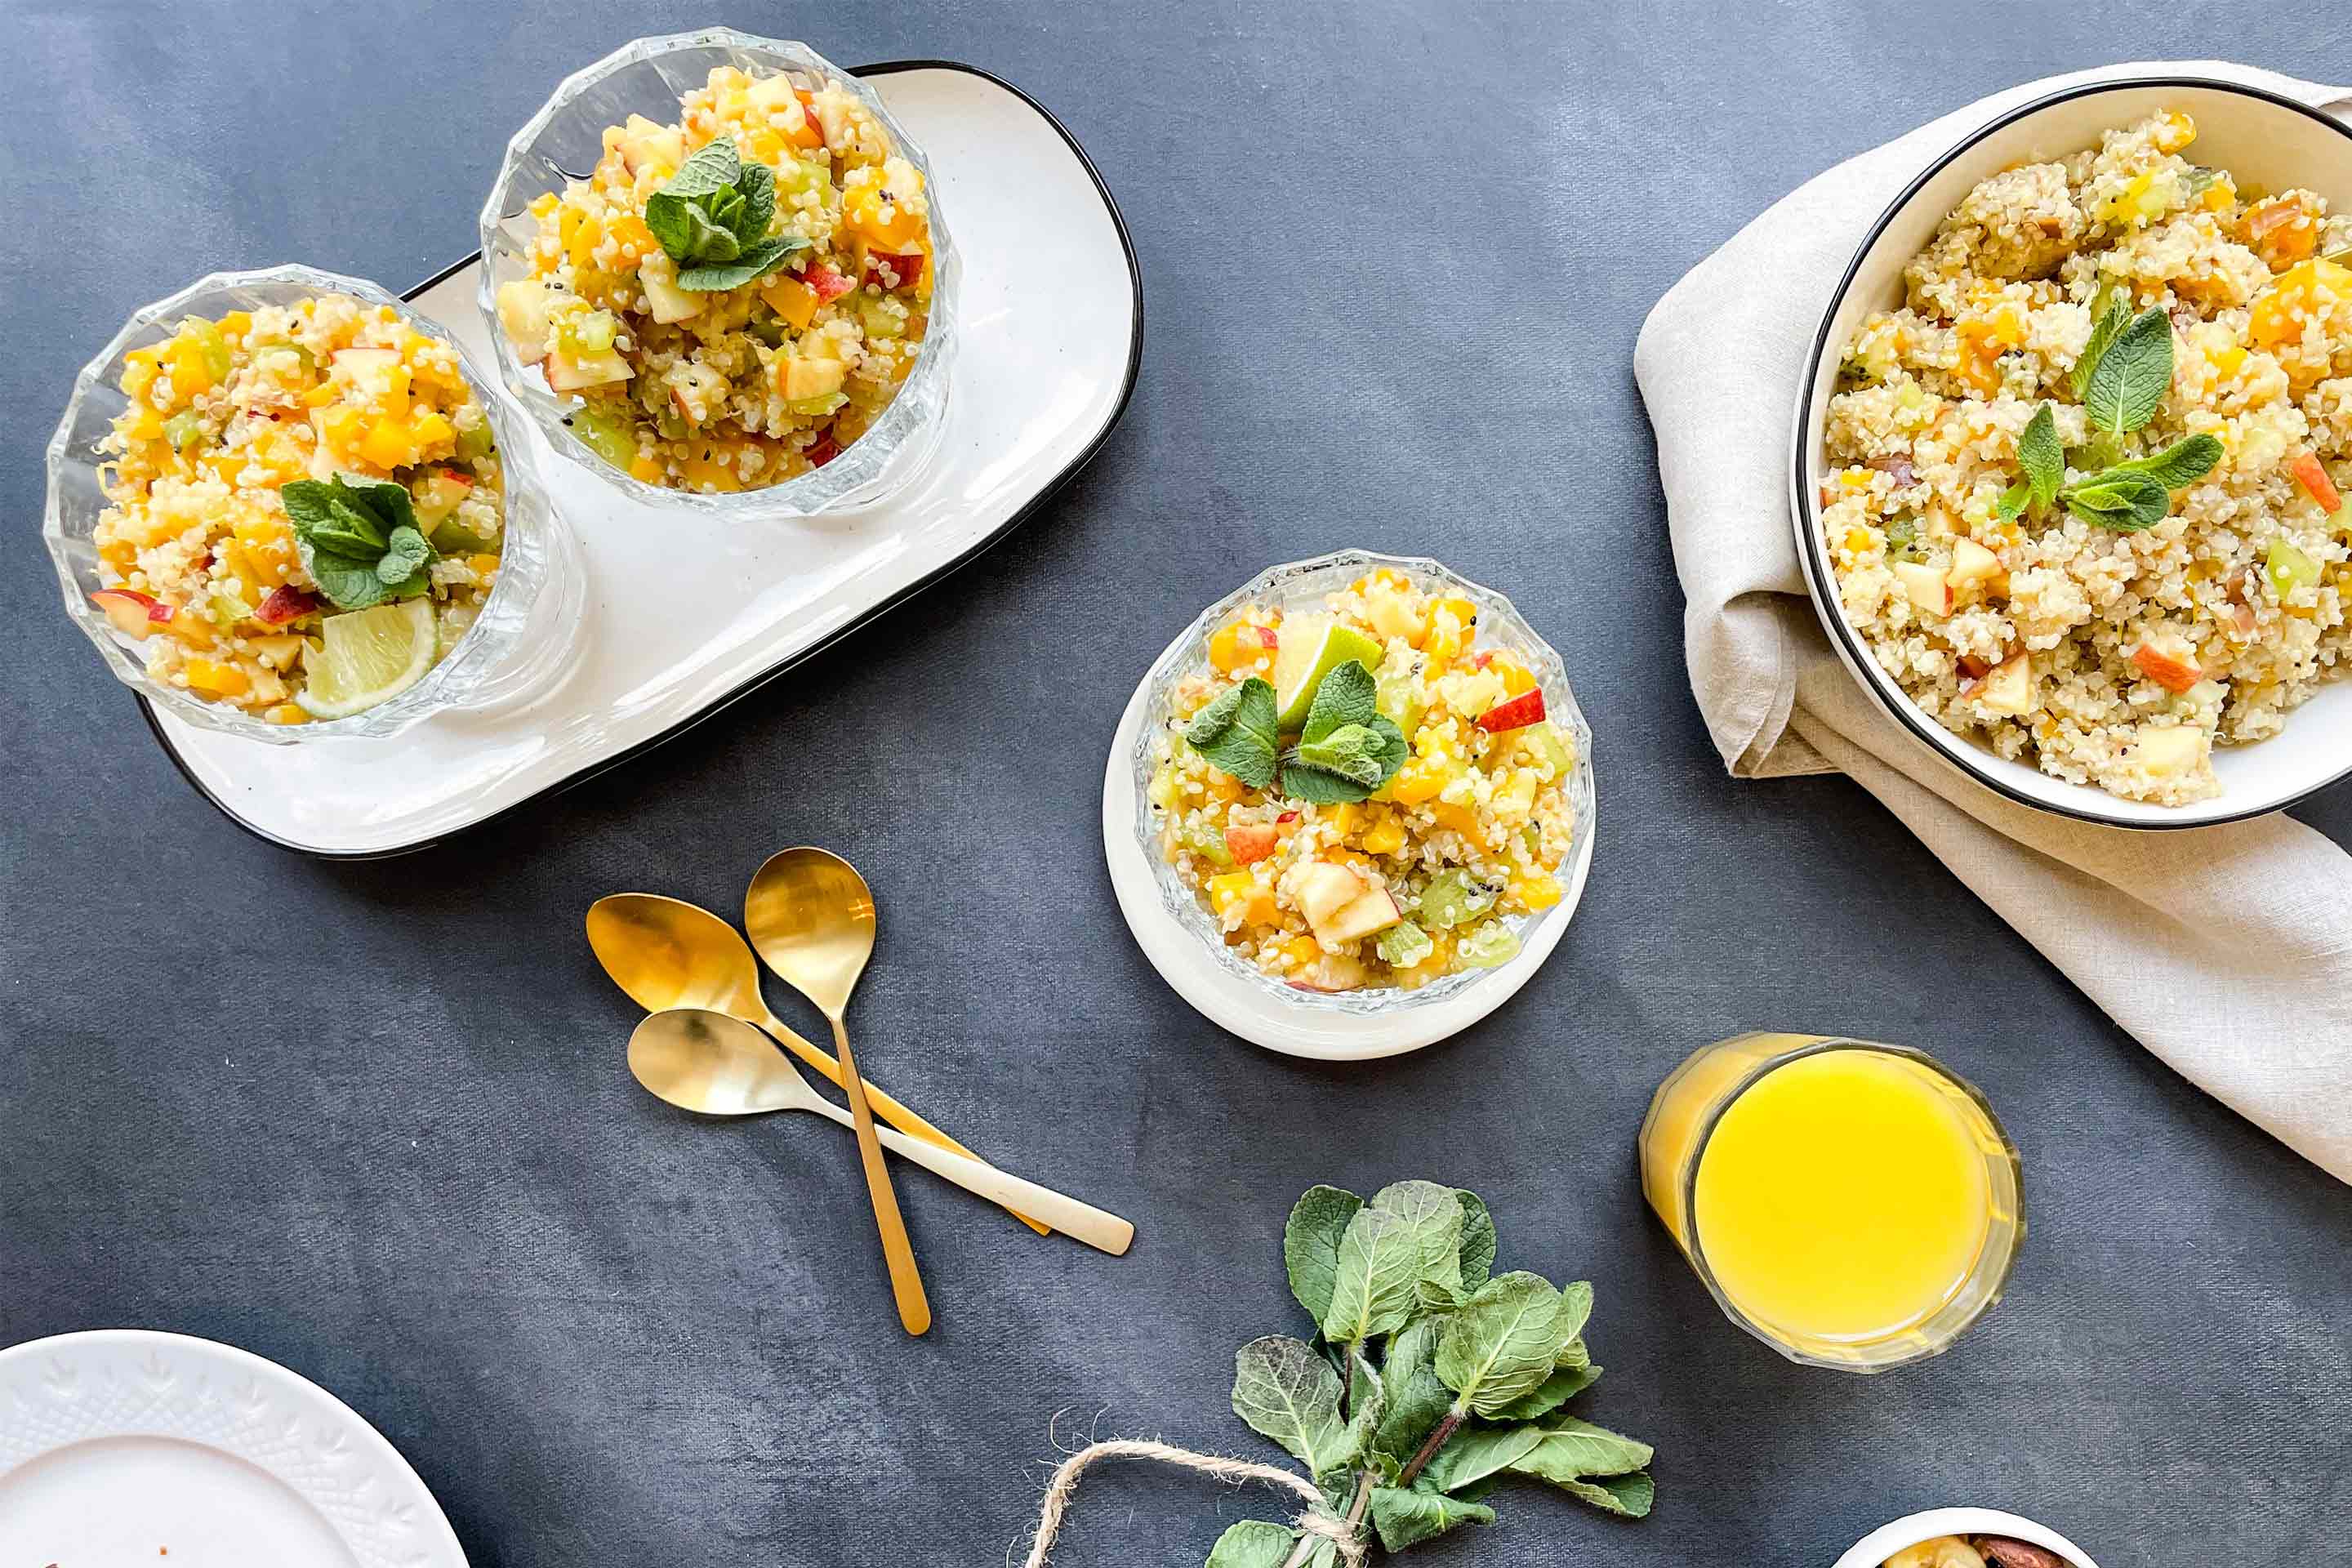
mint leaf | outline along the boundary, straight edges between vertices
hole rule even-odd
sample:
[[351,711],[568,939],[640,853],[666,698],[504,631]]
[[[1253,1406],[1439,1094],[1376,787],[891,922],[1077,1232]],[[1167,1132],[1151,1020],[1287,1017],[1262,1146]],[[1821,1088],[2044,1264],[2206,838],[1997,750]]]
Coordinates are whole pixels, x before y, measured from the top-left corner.
[[796,236],[759,240],[744,247],[737,256],[679,268],[677,286],[689,291],[720,291],[742,286],[777,268],[786,258],[813,247],[809,240]]
[[1405,1222],[1418,1248],[1415,1279],[1419,1305],[1424,1309],[1441,1309],[1457,1304],[1463,1298],[1459,1251],[1464,1214],[1452,1188],[1423,1181],[1406,1181],[1385,1187],[1371,1199],[1371,1207],[1397,1215]]
[[1508,1466],[1515,1472],[1557,1482],[1569,1479],[1629,1474],[1646,1468],[1654,1451],[1646,1444],[1573,1417],[1557,1417],[1543,1426],[1539,1441]]
[[1496,1418],[1514,1421],[1533,1421],[1548,1415],[1598,1380],[1601,1368],[1589,1364],[1574,1367],[1559,1367],[1532,1393],[1496,1412]]
[[2133,318],[2128,305],[2116,297],[2121,289],[2111,280],[2103,285],[2092,301],[2094,326],[2084,348],[2070,373],[2071,387],[2077,401],[2084,400],[2096,365]]
[[434,554],[432,547],[420,531],[413,527],[404,526],[393,531],[386,551],[376,565],[377,575],[386,585],[396,585],[404,582],[430,562]]
[[343,611],[370,607],[390,597],[415,597],[429,590],[428,567],[436,553],[415,521],[412,500],[405,487],[392,481],[352,481],[338,475],[330,480],[291,480],[279,491],[304,568],[330,601]]
[[1314,805],[1339,804],[1363,800],[1394,775],[1411,752],[1401,730],[1379,711],[1375,677],[1360,661],[1350,660],[1334,667],[1318,684],[1297,746],[1284,757],[1283,793]]
[[1636,1519],[1648,1516],[1654,1500],[1654,1489],[1653,1479],[1645,1470],[1624,1475],[1595,1479],[1543,1478],[1571,1495],[1612,1513]]
[[647,228],[670,258],[680,261],[694,256],[693,240],[699,229],[702,215],[690,200],[658,191],[648,197],[643,217]]
[[1362,784],[1368,790],[1376,789],[1383,779],[1381,755],[1383,741],[1372,729],[1361,724],[1349,724],[1333,731],[1318,742],[1303,742],[1292,753],[1299,762]]
[[2152,308],[2117,332],[2095,363],[2081,396],[2095,427],[2118,437],[2147,424],[2160,407],[2171,384],[2174,353],[2170,319],[2161,308]]
[[1251,1520],[1235,1522],[1222,1533],[1209,1553],[1204,1568],[1283,1568],[1301,1532],[1269,1521]]
[[1419,1238],[1410,1221],[1377,1207],[1366,1207],[1352,1217],[1339,1245],[1333,1296],[1319,1322],[1324,1337],[1335,1344],[1360,1344],[1374,1335],[1390,1333],[1404,1326],[1417,1306]]
[[1319,1184],[1309,1188],[1293,1207],[1284,1230],[1283,1252],[1290,1289],[1302,1307],[1319,1323],[1330,1303],[1337,1274],[1339,1245],[1350,1221],[1364,1205],[1361,1199],[1343,1189]]
[[764,163],[754,162],[744,166],[736,183],[736,190],[742,199],[742,205],[735,219],[734,228],[746,247],[765,237],[776,212],[774,173]]
[[[2121,462],[2106,472],[2134,472],[2154,479],[2169,491],[2183,489],[2213,469],[2225,453],[2221,443],[2212,435],[2200,433],[2187,437],[2154,456]],[[2104,473],[2094,478],[2105,479]]]
[[2084,521],[2116,531],[2136,532],[2151,528],[2170,514],[2170,494],[2161,480],[2148,474],[2113,468],[2085,482],[2068,489],[2062,498],[2070,511]]
[[1389,1344],[1384,1376],[1386,1408],[1370,1441],[1372,1451],[1393,1460],[1400,1466],[1411,1459],[1453,1403],[1453,1394],[1436,1375],[1433,1363],[1443,1318],[1431,1317],[1417,1320],[1394,1334]]
[[717,194],[737,184],[742,167],[740,153],[731,136],[722,136],[697,150],[664,184],[658,194],[690,199]]
[[2037,410],[2018,440],[2018,458],[2034,504],[2046,507],[2054,500],[2064,482],[2065,468],[2063,448],[2056,431],[2053,405],[2045,401]]
[[1495,1426],[1468,1425],[1452,1436],[1423,1472],[1423,1479],[1442,1491],[1455,1491],[1509,1468],[1545,1439],[1545,1430],[1531,1425]]
[[1483,1200],[1474,1193],[1457,1188],[1455,1195],[1465,1214],[1460,1255],[1464,1290],[1475,1292],[1487,1284],[1497,1252],[1497,1234],[1492,1216]]
[[1478,1415],[1493,1415],[1535,1391],[1552,1372],[1559,1340],[1555,1331],[1560,1295],[1549,1282],[1531,1273],[1514,1272],[1493,1279],[1452,1316],[1440,1341],[1434,1364],[1438,1376],[1459,1395],[1463,1406]]
[[1236,1352],[1233,1408],[1253,1429],[1273,1440],[1307,1465],[1311,1474],[1319,1477],[1348,1463],[1356,1452],[1339,1415],[1340,1382],[1335,1370],[1306,1344],[1291,1337],[1276,1335],[1255,1340]]
[[1333,667],[1318,684],[1301,732],[1301,744],[1316,743],[1348,726],[1370,726],[1379,716],[1376,682],[1372,673],[1360,662],[1351,659]]
[[1218,697],[1196,714],[1184,732],[1184,739],[1213,765],[1253,788],[1266,788],[1275,780],[1277,740],[1276,713],[1273,687],[1261,678],[1252,677]]
[[[2019,516],[2032,499],[2033,488],[2029,480],[2021,479],[2005,489],[1996,504],[1995,512],[2000,519],[2008,520]],[[1888,547],[1890,555],[1896,552],[1891,528],[1888,536]],[[1916,524],[1914,528],[1911,542],[1916,542]]]
[[1491,1524],[1496,1519],[1493,1510],[1480,1503],[1449,1498],[1436,1490],[1417,1486],[1410,1489],[1377,1486],[1370,1493],[1370,1509],[1374,1527],[1384,1549],[1395,1552],[1465,1524]]
[[1555,1357],[1555,1365],[1565,1367],[1589,1365],[1589,1358],[1583,1355],[1580,1336],[1590,1318],[1593,1304],[1593,1289],[1588,1281],[1571,1281],[1560,1288],[1559,1312],[1554,1327],[1559,1343]]
[[327,599],[343,611],[368,608],[394,596],[392,588],[380,578],[374,562],[357,560],[316,547],[297,534],[298,553],[305,569]]

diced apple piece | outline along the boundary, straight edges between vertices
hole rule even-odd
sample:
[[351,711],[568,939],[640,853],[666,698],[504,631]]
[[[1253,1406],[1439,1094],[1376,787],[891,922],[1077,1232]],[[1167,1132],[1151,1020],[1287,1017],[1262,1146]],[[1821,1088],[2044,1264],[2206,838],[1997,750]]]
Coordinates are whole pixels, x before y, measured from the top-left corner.
[[1329,946],[1361,939],[1397,923],[1402,917],[1392,897],[1383,889],[1371,887],[1344,907],[1316,931],[1319,941]]
[[1971,540],[1962,539],[1956,543],[1953,561],[1948,580],[1956,588],[1971,583],[1988,581],[2001,573],[2000,562],[1993,552]]
[[395,349],[375,347],[352,347],[336,351],[330,356],[332,374],[344,379],[357,382],[387,374],[400,364],[401,355]]
[[421,528],[429,535],[436,526],[455,512],[473,489],[473,479],[455,469],[440,468],[426,476],[415,489],[414,508]]
[[151,634],[157,625],[169,620],[172,611],[151,595],[128,589],[108,589],[92,592],[89,597],[103,611],[115,629],[142,641]]
[[1480,729],[1492,732],[1502,732],[1523,728],[1541,721],[1547,717],[1544,698],[1540,688],[1533,688],[1514,697],[1507,698],[1486,710],[1475,721]]
[[680,288],[675,283],[674,268],[663,266],[668,259],[665,254],[658,262],[650,258],[640,267],[637,276],[639,285],[646,294],[650,313],[657,323],[672,323],[689,319],[702,312],[708,301],[708,295]]
[[534,365],[547,356],[551,294],[548,285],[537,279],[516,279],[500,284],[496,301],[500,326],[522,363]]
[[626,380],[633,373],[616,351],[605,350],[572,355],[556,350],[546,355],[546,376],[551,388],[561,393]]
[[1314,963],[1292,978],[1290,984],[1296,988],[1327,994],[1343,993],[1360,988],[1370,976],[1362,963],[1346,955],[1325,953]]
[[1237,864],[1248,865],[1265,858],[1274,852],[1277,840],[1277,830],[1272,823],[1229,825],[1224,831],[1225,845]]
[[309,592],[290,585],[278,585],[266,596],[255,613],[255,618],[266,625],[281,626],[319,608],[320,600]]
[[2013,716],[2021,715],[2031,710],[2032,686],[2030,656],[2021,648],[1987,673],[1977,694],[1979,704],[1992,711]]
[[248,640],[264,661],[274,668],[282,671],[290,668],[298,656],[304,651],[305,640],[298,634],[286,633],[252,637]]
[[685,155],[682,132],[678,129],[663,126],[641,115],[630,114],[619,144],[624,164],[633,178],[643,174],[648,166],[658,165],[673,173],[683,164]]
[[2205,748],[2205,732],[2197,726],[2162,726],[2141,729],[2137,738],[2138,756],[2147,773],[2157,777],[2169,777],[2193,768]]
[[2194,652],[2184,640],[2174,636],[2145,640],[2132,652],[2131,658],[2145,676],[2176,693],[2186,692],[2204,679],[2204,672],[2195,661]]
[[1365,889],[1361,879],[1350,868],[1329,862],[1319,862],[1302,870],[1297,887],[1297,899],[1310,925],[1318,929],[1361,895]]
[[845,379],[846,366],[842,361],[830,359],[796,357],[780,362],[782,395],[789,401],[827,396],[839,392]]
[[809,268],[804,280],[815,294],[820,303],[829,301],[856,288],[854,280],[823,263],[815,263]]
[[[886,292],[894,288],[910,288],[919,280],[925,258],[923,252],[887,253],[868,252],[863,272],[864,281]],[[884,275],[884,268],[888,269],[889,277]]]
[[1950,583],[1946,574],[1932,566],[1916,563],[1898,562],[1893,568],[1907,598],[1923,613],[1947,616],[1951,611],[1953,601]]

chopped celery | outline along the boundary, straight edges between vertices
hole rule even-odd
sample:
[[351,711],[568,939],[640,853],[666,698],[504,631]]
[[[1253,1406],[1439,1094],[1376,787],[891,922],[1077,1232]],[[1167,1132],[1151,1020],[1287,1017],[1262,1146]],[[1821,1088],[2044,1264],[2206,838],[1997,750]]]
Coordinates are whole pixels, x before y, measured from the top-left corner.
[[1520,951],[1520,942],[1516,933],[1501,920],[1489,920],[1461,939],[1456,951],[1463,963],[1477,967],[1489,968],[1503,964]]
[[786,407],[790,412],[803,416],[820,417],[831,415],[847,404],[848,400],[845,395],[837,392],[818,396],[787,401]]
[[903,305],[885,297],[860,294],[859,310],[863,329],[866,338],[877,340],[894,340],[903,337],[906,328],[907,313]]
[[185,410],[164,421],[163,428],[164,436],[174,451],[184,451],[197,441],[202,434],[202,422],[194,410]]
[[1423,926],[1447,928],[1467,923],[1491,910],[1501,889],[1492,885],[1476,882],[1463,869],[1447,869],[1432,878],[1419,899],[1417,914]]
[[2320,567],[2308,554],[2284,540],[2275,540],[2269,546],[2266,558],[2266,571],[2278,597],[2284,603],[2303,587],[2315,585],[2320,579]]
[[495,433],[486,417],[471,426],[460,426],[457,432],[455,452],[460,461],[476,462],[495,451]]
[[1396,968],[1411,968],[1423,962],[1434,950],[1434,942],[1422,927],[1408,920],[1391,926],[1380,933],[1375,946],[1381,961]]
[[791,197],[813,192],[822,194],[831,186],[829,172],[819,168],[812,162],[797,158],[787,158],[775,172],[776,191],[780,205]]
[[781,349],[789,339],[789,326],[772,310],[760,307],[755,309],[745,325],[747,329],[760,342],[772,349]]
[[636,440],[616,416],[593,406],[585,406],[575,412],[571,418],[572,430],[585,445],[615,467],[627,468],[636,457]]
[[1565,777],[1573,768],[1573,752],[1555,725],[1548,720],[1522,729],[1523,743],[1541,760],[1551,767],[1558,777]]

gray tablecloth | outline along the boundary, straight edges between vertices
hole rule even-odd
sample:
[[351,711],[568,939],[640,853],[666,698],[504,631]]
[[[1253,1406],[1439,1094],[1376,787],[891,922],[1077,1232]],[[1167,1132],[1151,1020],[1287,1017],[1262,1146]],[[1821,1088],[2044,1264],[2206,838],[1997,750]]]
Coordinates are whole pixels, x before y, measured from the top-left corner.
[[[1298,1189],[1428,1174],[1484,1192],[1502,1222],[1505,1260],[1598,1281],[1596,1417],[1657,1442],[1658,1512],[1623,1526],[1540,1491],[1512,1491],[1496,1528],[1423,1549],[1424,1563],[1820,1563],[1892,1514],[1954,1500],[2036,1514],[2118,1563],[2325,1560],[2342,1524],[2352,1220],[2341,1188],[2177,1079],[2118,1033],[1850,784],[1726,780],[1680,678],[1679,611],[1630,348],[1655,295],[1738,224],[1818,168],[2014,79],[2177,43],[2177,7],[1997,5],[1906,8],[1300,6],[740,6],[727,20],[815,42],[841,60],[957,57],[1004,74],[1064,116],[1121,199],[1147,276],[1148,355],[1128,421],[1083,479],[978,565],[672,747],[454,846],[388,866],[316,866],[246,838],[186,789],[60,614],[36,536],[39,452],[72,374],[131,309],[204,269],[295,258],[403,285],[463,254],[500,145],[561,75],[665,18],[628,5],[303,7],[194,4],[19,7],[4,59],[7,404],[0,603],[16,633],[0,697],[0,1342],[96,1324],[152,1324],[235,1341],[324,1383],[379,1426],[436,1489],[476,1564],[996,1563],[1026,1528],[1051,1442],[1094,1429],[1265,1453],[1225,1407],[1234,1347],[1294,1323],[1275,1240]],[[1134,679],[1196,608],[1265,563],[1349,542],[1434,553],[1510,593],[1567,657],[1599,733],[1602,833],[1591,892],[1553,963],[1512,1005],[1451,1046],[1364,1069],[1296,1065],[1202,1024],[1146,967],[1112,910],[1095,825],[1104,745]],[[1842,1029],[1932,1047],[1986,1087],[2026,1155],[2033,1229],[2009,1301],[1953,1354],[1874,1381],[1788,1367],[1724,1324],[1639,1203],[1630,1145],[1649,1090],[1691,1046],[1754,1025]],[[848,1140],[814,1121],[690,1126],[635,1089],[620,1062],[630,1010],[593,967],[577,917],[602,891],[651,887],[729,910],[761,856],[796,840],[839,847],[875,880],[887,934],[856,1013],[871,1073],[991,1155],[1133,1216],[1141,1235],[1125,1260],[1045,1241],[919,1173],[900,1185],[940,1322],[914,1344],[895,1327]],[[1064,1568],[1196,1562],[1219,1528],[1274,1500],[1139,1470],[1089,1479],[1056,1560]],[[2352,76],[2352,38],[2326,16],[2248,5],[2198,15],[2235,57],[2330,80]],[[2352,792],[2300,814],[2344,841]]]

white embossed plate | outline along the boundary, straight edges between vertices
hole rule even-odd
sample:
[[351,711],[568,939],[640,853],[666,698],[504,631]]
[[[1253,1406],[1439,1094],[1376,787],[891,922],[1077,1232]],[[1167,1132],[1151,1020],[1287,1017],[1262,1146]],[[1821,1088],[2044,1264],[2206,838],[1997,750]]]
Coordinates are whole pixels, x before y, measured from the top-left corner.
[[316,1384],[265,1359],[214,1342],[150,1330],[102,1330],[29,1342],[0,1352],[0,1563],[17,1568],[466,1568],[466,1558],[446,1518],[416,1473],[363,1418]]

